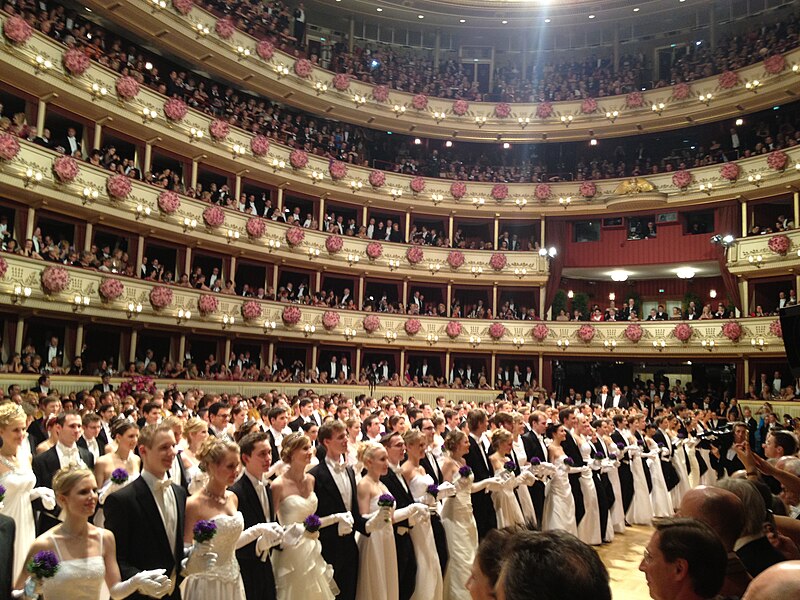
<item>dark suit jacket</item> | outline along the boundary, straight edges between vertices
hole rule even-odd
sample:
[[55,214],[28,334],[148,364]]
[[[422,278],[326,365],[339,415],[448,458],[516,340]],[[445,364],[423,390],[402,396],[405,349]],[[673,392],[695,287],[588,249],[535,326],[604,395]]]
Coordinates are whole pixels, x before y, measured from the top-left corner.
[[[580,474],[570,474],[569,479],[575,503],[576,521],[579,524],[585,513],[585,508],[580,481]],[[561,444],[565,454],[573,460],[575,467],[585,466],[581,452],[571,434],[567,432],[566,438]]]
[[670,454],[666,457],[663,457],[659,454],[664,479],[668,489],[671,490],[679,483],[679,476],[670,459],[675,450],[671,441],[667,439],[663,432],[659,430],[653,435],[653,439],[659,446],[659,453],[662,446],[670,450]]
[[[53,477],[60,468],[60,461],[55,446],[47,451],[34,457],[32,465],[33,471],[36,476],[36,487],[43,487],[52,488]],[[37,499],[33,503],[34,512],[38,514],[37,521],[37,535],[40,535],[59,524],[58,516],[61,509],[57,504],[52,511],[44,508],[41,499]],[[94,469],[94,457],[89,451],[79,446],[78,451],[82,460],[90,469]]]
[[[99,456],[103,456],[105,452],[106,442],[102,439],[100,434],[103,434],[103,438],[105,436],[102,428],[99,435],[98,433],[97,440],[99,452]],[[88,443],[82,435],[78,440],[77,445],[81,448],[88,450]]]
[[[393,524],[397,555],[399,590],[399,600],[409,600],[414,592],[417,569],[417,565],[412,542],[409,534],[402,532],[404,528],[410,530],[411,526],[408,520]],[[391,470],[381,478],[381,482],[385,485],[389,492],[395,499],[395,505],[397,509],[407,507],[415,501],[405,486],[397,479],[403,475],[395,475]]]
[[298,416],[297,418],[293,420],[288,423],[289,428],[294,432],[300,430],[304,422],[302,416]]
[[276,464],[280,459],[280,452],[275,442],[274,436],[271,430],[268,428],[266,432],[268,437],[271,449],[272,464]]
[[0,600],[11,600],[11,592],[14,580],[20,573],[13,573],[14,551],[14,543],[16,526],[14,520],[4,515],[0,515]]
[[[171,549],[157,505],[152,493],[143,478],[139,477],[128,485],[108,496],[104,506],[105,526],[115,534],[117,548],[117,559],[122,579],[128,579],[140,571],[164,568],[168,576],[174,573],[176,580],[175,588],[172,594],[164,597],[170,600],[180,600],[180,592],[177,585],[181,582],[180,567],[183,556],[183,537],[187,492],[181,487],[173,484],[171,488],[175,497],[177,509],[177,519],[175,545]],[[150,597],[135,593],[127,597],[131,600],[145,600]]]
[[783,554],[773,547],[766,537],[762,537],[741,547],[736,553],[752,577],[754,578],[769,567],[773,565],[786,560]]
[[[606,401],[603,407],[604,409],[608,409],[613,407],[614,395],[610,394],[606,396]],[[618,403],[618,408],[623,409],[628,407],[628,401],[625,395],[621,394]]]
[[[540,462],[547,462],[546,449],[536,438],[533,432],[529,431],[521,436],[524,448],[529,461],[534,458],[538,458]],[[529,491],[539,525],[542,521],[543,511],[545,496],[545,484],[541,481],[537,480],[533,485],[529,486]]]
[[[491,529],[497,528],[496,512],[490,494],[484,490],[471,494],[474,515],[479,535],[482,539]],[[472,469],[475,481],[480,481],[492,477],[491,465],[482,447],[470,435],[469,439],[470,449],[465,457],[466,465]]]
[[29,437],[32,441],[32,446],[34,450],[33,456],[35,456],[35,450],[36,446],[47,439],[48,437],[46,429],[46,423],[43,417],[41,417],[31,422],[27,430]]

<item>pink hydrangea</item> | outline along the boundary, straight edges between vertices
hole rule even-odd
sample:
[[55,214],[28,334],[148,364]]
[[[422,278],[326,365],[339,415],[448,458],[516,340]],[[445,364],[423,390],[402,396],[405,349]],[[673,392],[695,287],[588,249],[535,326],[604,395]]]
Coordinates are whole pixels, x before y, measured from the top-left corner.
[[504,324],[498,322],[494,322],[489,326],[488,331],[489,334],[492,339],[497,340],[501,339],[506,333],[506,328]]
[[785,69],[786,65],[786,61],[783,55],[777,54],[764,59],[764,65],[765,71],[770,74],[777,74],[781,72]]
[[328,310],[323,313],[322,320],[323,325],[326,330],[330,330],[335,329],[338,325],[340,321],[340,316],[337,311]]
[[640,91],[636,91],[630,93],[626,95],[625,103],[628,108],[641,108],[644,104],[644,95]]
[[171,305],[173,301],[173,291],[168,287],[161,285],[153,288],[150,292],[149,297],[151,305],[156,309],[163,309]]
[[63,267],[54,265],[45,267],[41,275],[41,281],[44,291],[49,294],[55,294],[63,292],[68,288],[70,281],[70,277],[69,272]]
[[532,328],[532,334],[535,339],[540,342],[544,341],[548,336],[550,332],[549,327],[543,323],[539,323]]
[[469,107],[469,103],[462,99],[460,99],[453,102],[452,109],[453,114],[458,115],[456,116],[461,116],[465,115],[468,111]]
[[415,109],[420,111],[426,109],[428,105],[428,97],[424,94],[416,94],[412,99],[412,107]]
[[198,300],[198,308],[200,313],[205,316],[216,313],[219,308],[219,301],[214,295],[208,294],[202,294]]
[[691,92],[691,88],[689,84],[682,82],[673,86],[673,93],[672,95],[675,100],[684,100],[688,98]]
[[581,112],[585,114],[592,114],[598,110],[598,104],[595,99],[590,97],[591,98],[586,98],[582,101],[581,106]]
[[373,98],[378,102],[382,103],[387,101],[389,96],[389,88],[384,85],[378,85],[373,88],[372,93]]
[[329,170],[331,178],[335,181],[342,180],[347,176],[348,170],[347,165],[343,162],[334,160],[330,163]]
[[782,328],[780,320],[776,319],[770,323],[769,330],[771,334],[779,338],[782,338]]
[[553,106],[551,102],[544,102],[536,106],[536,117],[540,119],[546,119],[552,116],[554,111]]
[[91,63],[89,57],[82,51],[71,47],[70,49],[66,50],[63,56],[63,63],[66,70],[72,75],[79,76],[85,73],[88,69]]
[[209,126],[209,130],[213,139],[217,141],[222,141],[227,138],[230,132],[230,124],[226,121],[222,119],[214,119]]
[[505,184],[496,184],[492,187],[491,194],[492,198],[499,201],[507,198],[509,193],[509,187]]
[[29,40],[33,34],[33,29],[22,17],[16,16],[10,16],[4,23],[3,28],[3,32],[6,38],[13,43],[18,44],[23,44]]
[[422,326],[420,320],[416,318],[412,318],[405,321],[404,328],[405,332],[410,336],[416,335],[420,331]]
[[259,318],[262,314],[262,309],[260,303],[254,300],[248,300],[243,303],[241,307],[241,313],[244,319],[249,320],[254,320]]
[[305,235],[304,229],[299,226],[295,225],[288,228],[285,235],[287,241],[292,247],[297,246],[303,242]]
[[140,84],[135,78],[126,75],[117,79],[116,84],[116,90],[119,97],[123,100],[128,101],[133,99],[140,93]]
[[380,170],[373,170],[369,175],[368,179],[370,184],[375,188],[379,188],[385,185],[386,180],[386,176],[384,172]]
[[777,171],[781,171],[785,169],[789,159],[787,154],[781,150],[776,150],[767,155],[767,164],[769,168]]
[[448,336],[452,339],[454,339],[460,336],[463,330],[463,327],[461,323],[457,321],[449,321],[446,326],[445,331]]
[[266,136],[262,135],[255,135],[251,140],[251,145],[250,143],[251,151],[255,157],[263,157],[267,155],[270,148],[270,144],[269,140]]
[[256,47],[256,51],[259,57],[266,61],[268,61],[273,57],[274,53],[274,46],[272,42],[268,40],[262,40],[258,42]]
[[595,327],[593,325],[585,324],[579,328],[578,332],[578,336],[583,342],[588,343],[595,337],[596,331]]
[[333,78],[332,82],[335,89],[341,91],[346,91],[350,86],[351,81],[349,76],[344,73],[337,73]]
[[161,212],[167,215],[174,214],[181,207],[180,199],[177,193],[168,190],[164,190],[159,195],[157,200],[158,206]]
[[413,178],[410,182],[410,186],[411,190],[415,193],[420,193],[424,191],[426,184],[425,179],[419,176]]
[[313,65],[308,59],[302,58],[297,60],[294,64],[294,70],[296,75],[302,78],[309,78],[313,70]]
[[490,266],[496,271],[500,271],[506,267],[507,263],[507,258],[504,253],[496,252],[491,255],[489,262]]
[[203,218],[206,224],[211,227],[214,228],[220,227],[225,221],[225,213],[221,207],[214,205],[210,205],[203,212]]
[[333,254],[341,251],[343,247],[343,239],[338,235],[332,235],[327,237],[325,242],[325,246],[329,253]]
[[409,247],[406,253],[406,257],[409,263],[413,265],[419,264],[424,258],[424,253],[422,249],[418,246],[414,245]]
[[778,234],[772,236],[768,242],[768,246],[771,251],[782,256],[787,253],[791,246],[791,242],[788,236],[782,234]]
[[729,89],[735,87],[739,82],[739,77],[737,73],[728,70],[720,74],[718,78],[718,84],[721,89]]
[[172,0],[172,4],[178,13],[184,16],[188,15],[192,9],[194,5],[194,0]]
[[465,256],[462,251],[456,250],[451,250],[448,255],[447,260],[450,267],[454,269],[458,269],[465,264]]
[[583,181],[580,186],[579,191],[580,195],[585,198],[593,198],[597,193],[597,187],[595,183],[591,181]]
[[544,202],[550,197],[552,190],[550,184],[541,183],[536,185],[535,192],[535,196],[539,201]]
[[235,29],[233,22],[230,18],[223,18],[216,21],[215,26],[215,30],[217,34],[221,39],[226,40],[230,39],[234,35]]
[[637,323],[630,323],[626,328],[624,332],[625,337],[631,342],[636,343],[640,341],[643,336],[644,331],[642,327]]
[[0,280],[5,278],[5,276],[8,270],[8,264],[6,260],[4,258],[0,257]]
[[369,258],[373,260],[377,259],[382,255],[383,251],[382,243],[373,241],[368,244],[366,248],[366,253]]
[[292,167],[296,169],[301,169],[305,167],[308,163],[309,159],[308,155],[304,150],[296,149],[291,152],[289,157],[289,161]]
[[495,115],[499,118],[506,118],[510,116],[511,112],[511,106],[507,103],[503,102],[496,105],[494,111]]
[[691,326],[685,323],[680,323],[674,328],[673,333],[675,338],[685,343],[691,338],[694,332]]
[[376,315],[368,315],[364,317],[362,324],[364,329],[369,333],[373,333],[379,329],[381,325],[381,319]]
[[254,239],[261,238],[265,234],[267,227],[266,221],[260,217],[254,216],[249,218],[246,224],[246,230],[249,236]]
[[693,177],[692,173],[687,170],[683,169],[675,172],[672,177],[672,182],[677,188],[681,189],[685,189],[691,184]]
[[102,298],[109,302],[111,302],[122,296],[124,292],[124,284],[118,278],[106,277],[101,282],[98,288],[98,292]]
[[63,183],[70,183],[76,179],[80,171],[79,165],[75,159],[69,156],[60,156],[54,160],[53,166],[53,170],[57,178]]
[[2,133],[0,136],[0,159],[8,161],[14,159],[20,151],[20,145],[16,137],[7,133]]
[[178,122],[184,119],[188,112],[188,107],[184,101],[173,97],[166,100],[164,104],[164,115],[170,120],[174,122]]
[[466,195],[467,188],[465,183],[462,181],[456,181],[451,184],[450,188],[450,192],[454,199],[458,200],[462,198]]
[[740,174],[740,168],[738,164],[734,162],[726,162],[720,169],[720,176],[725,179],[729,181],[735,181],[739,178]]
[[130,178],[123,174],[116,174],[109,177],[107,180],[106,186],[109,196],[115,199],[123,200],[128,198],[132,191],[132,184]]
[[742,326],[736,321],[727,321],[722,327],[722,332],[725,337],[730,340],[734,342],[738,342],[742,335],[743,331]]
[[283,322],[287,325],[293,325],[298,324],[300,320],[302,315],[301,311],[299,307],[295,305],[289,305],[284,308],[282,314],[282,318]]

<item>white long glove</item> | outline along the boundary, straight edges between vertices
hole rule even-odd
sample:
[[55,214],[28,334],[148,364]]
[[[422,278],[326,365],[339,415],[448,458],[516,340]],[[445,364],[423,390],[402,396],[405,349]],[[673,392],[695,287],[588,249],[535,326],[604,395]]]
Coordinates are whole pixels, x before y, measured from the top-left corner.
[[321,528],[324,528],[334,524],[338,524],[339,530],[338,532],[340,536],[347,535],[352,532],[354,521],[352,515],[348,512],[344,512],[328,515],[320,518],[321,524]]
[[524,470],[520,475],[516,477],[516,486],[530,486],[535,483],[536,479],[532,472],[528,470]]
[[393,516],[393,522],[397,523],[408,520],[410,527],[414,526],[428,515],[428,508],[426,505],[419,503],[413,503],[403,508],[395,509]]
[[439,492],[436,499],[440,501],[446,498],[454,496],[456,493],[456,488],[453,483],[445,481],[441,483],[438,487]]
[[123,485],[116,484],[112,481],[108,480],[104,486],[99,490],[98,495],[98,501],[99,505],[103,506],[108,495],[120,489]]
[[598,459],[594,459],[591,463],[590,466],[593,471],[600,471],[602,468],[602,461]]
[[143,571],[133,575],[130,579],[118,583],[111,587],[110,592],[110,597],[115,600],[119,600],[127,597],[133,593],[138,592],[145,596],[157,598],[160,598],[169,593],[172,587],[172,583],[169,578],[165,575],[166,569],[155,569],[157,570]]
[[583,466],[579,467],[569,467],[568,469],[568,473],[571,474],[582,474],[582,473],[590,471],[592,469],[588,466]]
[[379,507],[379,509],[370,515],[366,516],[366,523],[365,528],[368,535],[385,527],[391,527],[392,521],[392,515],[393,507]]
[[56,505],[55,494],[52,489],[45,487],[38,487],[32,489],[30,493],[30,501],[41,499],[44,508],[49,511],[54,509]]
[[297,546],[305,533],[305,529],[302,523],[295,523],[284,529],[283,536],[280,546],[282,549],[291,548]]
[[181,573],[186,576],[211,570],[216,565],[218,554],[209,551],[205,544],[199,544],[195,542],[185,550],[186,557],[181,562]]
[[236,550],[240,549],[257,539],[262,538],[266,539],[263,545],[271,547],[277,545],[281,540],[283,536],[283,529],[278,523],[272,522],[266,522],[264,523],[259,523],[243,531],[236,543]]
[[670,449],[665,447],[660,449],[660,453],[662,457],[668,457],[670,453]]

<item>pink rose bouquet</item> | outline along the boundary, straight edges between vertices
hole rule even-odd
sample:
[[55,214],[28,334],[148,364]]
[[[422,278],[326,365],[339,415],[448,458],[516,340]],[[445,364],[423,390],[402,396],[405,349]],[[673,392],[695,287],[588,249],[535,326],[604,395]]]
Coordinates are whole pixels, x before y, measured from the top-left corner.
[[338,325],[340,321],[340,316],[337,311],[328,310],[323,313],[322,320],[323,327],[327,330],[331,330],[335,329]]
[[149,295],[151,305],[156,309],[163,309],[171,305],[173,301],[173,291],[165,286],[161,285],[153,288]]
[[535,197],[541,202],[545,202],[550,196],[552,192],[552,188],[549,184],[541,183],[536,185],[535,192]]
[[624,332],[625,337],[630,341],[634,343],[638,342],[642,339],[644,331],[641,325],[637,323],[630,323],[626,328]]
[[578,332],[578,336],[583,342],[588,343],[592,341],[596,334],[596,330],[594,326],[589,324],[584,324],[579,328]]
[[450,192],[454,199],[458,200],[462,198],[466,195],[467,188],[465,183],[462,181],[456,181],[451,184],[450,188]]
[[691,326],[685,323],[680,323],[674,328],[673,333],[676,338],[682,342],[687,342],[692,336],[694,332]]
[[673,86],[673,93],[672,95],[675,100],[684,100],[688,98],[690,94],[691,90],[690,85],[684,82],[682,82]]
[[379,329],[381,325],[381,321],[378,315],[368,315],[364,317],[362,324],[364,329],[369,333],[373,333]]
[[412,99],[412,107],[415,109],[420,111],[426,109],[428,105],[428,97],[424,94],[416,94]]
[[730,340],[734,342],[738,342],[742,336],[743,330],[741,325],[736,321],[727,321],[722,327],[722,332],[725,337]]
[[122,296],[124,292],[124,284],[118,279],[110,277],[105,277],[101,282],[98,288],[98,292],[102,298],[109,302],[111,302]]
[[208,294],[202,294],[198,300],[198,308],[200,313],[205,316],[213,314],[217,312],[219,308],[219,301],[214,295]]
[[592,181],[583,181],[580,186],[579,191],[580,195],[585,198],[593,198],[597,193],[597,188],[596,184]]
[[288,228],[285,235],[287,242],[293,247],[297,246],[303,242],[305,235],[304,229],[297,225]]
[[718,84],[721,89],[729,89],[735,87],[739,82],[739,77],[737,73],[728,70],[720,74],[718,78]]
[[507,103],[503,102],[496,105],[494,111],[495,115],[499,118],[506,118],[510,116],[511,112],[511,106]]
[[504,253],[496,252],[491,255],[489,262],[490,266],[496,271],[500,271],[506,267],[507,263],[507,258]]
[[307,166],[309,159],[308,155],[304,150],[296,149],[291,152],[289,157],[289,161],[292,167],[296,169],[301,169]]
[[211,227],[214,228],[220,227],[225,221],[225,213],[221,207],[214,205],[210,205],[203,212],[203,218],[206,224]]
[[626,95],[625,103],[627,108],[641,108],[644,104],[644,95],[640,91],[636,91],[630,93]]
[[451,250],[448,255],[447,261],[449,265],[452,269],[457,269],[465,264],[465,256],[462,251],[456,250]]
[[220,38],[224,40],[228,40],[234,35],[235,29],[233,22],[230,18],[223,18],[217,20],[215,24],[215,31]]
[[454,115],[460,116],[464,116],[468,111],[469,107],[469,103],[462,99],[460,99],[453,102],[452,107],[452,111]]
[[784,56],[780,54],[776,54],[765,59],[764,62],[764,67],[766,72],[773,75],[782,72],[786,66],[786,62]]
[[350,86],[351,81],[348,75],[344,73],[337,73],[334,77],[332,81],[333,87],[337,90],[342,91],[346,91]]
[[302,58],[297,60],[294,64],[294,70],[296,75],[302,78],[309,78],[313,70],[313,65],[308,59]]
[[184,119],[188,112],[188,106],[182,100],[173,97],[168,99],[164,104],[164,115],[170,120],[174,122],[178,122]]
[[732,182],[736,181],[740,175],[740,168],[738,164],[734,162],[726,162],[720,169],[720,176],[725,179]]
[[254,300],[248,300],[243,303],[241,307],[241,313],[244,319],[249,320],[254,320],[259,318],[262,314],[262,309],[260,303]]
[[75,159],[69,156],[60,156],[54,160],[53,166],[53,170],[58,180],[64,183],[70,183],[76,179],[80,171],[79,165]]
[[768,242],[768,246],[771,251],[782,256],[786,255],[791,246],[791,243],[789,237],[783,234],[778,234],[772,236]]
[[254,216],[249,218],[246,224],[246,230],[249,236],[254,239],[261,238],[265,234],[267,227],[266,221],[259,217]]
[[160,193],[158,197],[157,202],[160,211],[165,214],[168,215],[174,214],[179,208],[181,204],[178,194],[172,191],[166,190]]
[[424,259],[424,253],[422,249],[418,246],[414,245],[409,247],[406,253],[406,257],[409,263],[413,265],[419,264]]
[[29,40],[33,34],[33,29],[21,16],[11,16],[4,22],[3,31],[6,38],[11,42],[17,44],[23,44]]
[[446,326],[445,331],[448,336],[452,339],[454,339],[460,336],[463,330],[463,327],[461,323],[457,321],[449,321]]
[[217,141],[222,141],[226,139],[230,132],[230,124],[226,121],[222,119],[214,119],[209,126],[209,130],[212,138]]
[[368,244],[366,248],[366,253],[369,258],[373,260],[377,259],[382,255],[383,251],[382,243],[373,241]]
[[301,311],[299,307],[295,305],[289,305],[284,308],[282,314],[282,318],[283,322],[287,325],[293,325],[298,324],[300,320],[302,315]]
[[782,328],[780,320],[776,319],[770,323],[769,330],[772,335],[779,338],[782,338]]
[[65,291],[69,285],[70,281],[70,276],[68,271],[62,266],[46,266],[42,272],[41,277],[42,287],[47,294],[56,294]]
[[509,189],[506,184],[496,184],[492,187],[491,194],[492,198],[498,201],[506,199],[508,197]]
[[405,321],[404,329],[408,336],[412,336],[416,335],[421,329],[421,321],[416,318],[412,318]]
[[114,199],[120,200],[124,200],[128,198],[132,191],[132,184],[130,178],[123,174],[116,174],[109,177],[106,185],[109,196]]
[[682,169],[675,172],[672,177],[672,182],[677,188],[681,189],[685,189],[691,184],[693,177],[692,173],[689,170]]
[[379,188],[385,185],[386,179],[385,173],[380,170],[373,170],[369,175],[368,179],[370,184],[375,188]]
[[549,327],[543,323],[539,323],[532,328],[532,335],[537,341],[542,342],[547,338],[550,332]]
[[769,168],[778,171],[782,171],[786,168],[788,161],[788,155],[781,150],[776,150],[767,155],[767,164]]
[[8,264],[6,260],[4,258],[0,257],[0,280],[5,278],[5,276],[8,270]]
[[268,61],[273,57],[274,53],[274,46],[272,42],[268,40],[260,40],[256,47],[256,51],[259,57],[266,61]]
[[140,85],[138,81],[132,77],[126,75],[117,79],[116,84],[116,90],[120,99],[127,101],[134,99],[140,93]]
[[2,133],[0,136],[0,159],[8,161],[14,159],[20,151],[20,145],[16,137],[7,133]]
[[338,235],[332,235],[327,237],[325,242],[325,246],[328,252],[332,254],[338,253],[342,250],[343,246],[343,239]]
[[269,139],[263,135],[255,135],[251,140],[250,147],[252,152],[254,156],[259,157],[263,157],[267,155],[269,151],[270,145]]
[[497,340],[501,339],[506,333],[506,328],[504,324],[498,322],[494,322],[489,326],[488,331],[489,334],[492,339]]
[[411,190],[415,193],[420,193],[424,191],[426,183],[424,178],[419,176],[413,178],[410,182],[410,186]]
[[598,105],[597,101],[593,98],[589,97],[584,99],[581,104],[581,112],[585,114],[592,114],[598,110]]
[[172,0],[172,4],[176,11],[180,14],[184,16],[188,15],[194,5],[194,0]]
[[347,176],[348,170],[347,166],[344,162],[334,160],[330,163],[329,168],[330,176],[334,181],[338,181],[343,179]]
[[554,111],[553,106],[551,102],[544,102],[536,106],[536,117],[540,119],[546,119],[552,116]]
[[375,100],[382,103],[387,101],[389,96],[389,88],[384,85],[378,85],[373,88],[372,95]]
[[63,56],[63,63],[66,70],[72,75],[79,76],[85,73],[88,69],[91,63],[89,57],[82,51],[71,47],[70,49],[66,50]]

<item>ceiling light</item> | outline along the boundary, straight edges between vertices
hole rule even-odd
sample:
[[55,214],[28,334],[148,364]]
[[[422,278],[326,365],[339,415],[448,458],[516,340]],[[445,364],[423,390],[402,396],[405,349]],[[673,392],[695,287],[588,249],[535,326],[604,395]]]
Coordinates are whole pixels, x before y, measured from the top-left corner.
[[593,19],[597,16],[593,14],[590,14],[588,18],[591,19]]
[[453,146],[453,142],[451,140],[447,140],[445,143],[445,147],[450,148]]
[[544,21],[546,23],[550,23],[551,21],[551,19],[549,18],[545,18]]
[[735,125],[737,126],[741,126],[744,124],[744,120],[742,118],[738,118],[737,120],[736,118]]
[[630,274],[621,270],[616,270],[609,273],[609,275],[613,281],[618,282],[623,282],[627,280]]
[[418,15],[418,19],[424,19],[424,15]]
[[506,20],[502,20],[501,23],[502,24],[504,25],[508,23],[508,21]]
[[460,19],[459,21],[460,23],[464,23],[467,21],[464,19]]
[[416,145],[421,145],[421,143],[422,143],[420,138],[415,138],[414,143]]
[[379,12],[383,12],[383,9],[381,8],[377,8],[376,11]]
[[510,149],[510,144],[507,142],[503,144],[503,149]]
[[689,279],[693,278],[696,273],[695,269],[687,267],[683,267],[676,270],[677,276],[682,279]]
[[597,139],[593,138],[590,141],[590,145],[593,146],[597,146],[598,142]]
[[637,7],[633,9],[633,12],[638,12],[641,10],[639,9],[641,8]]

